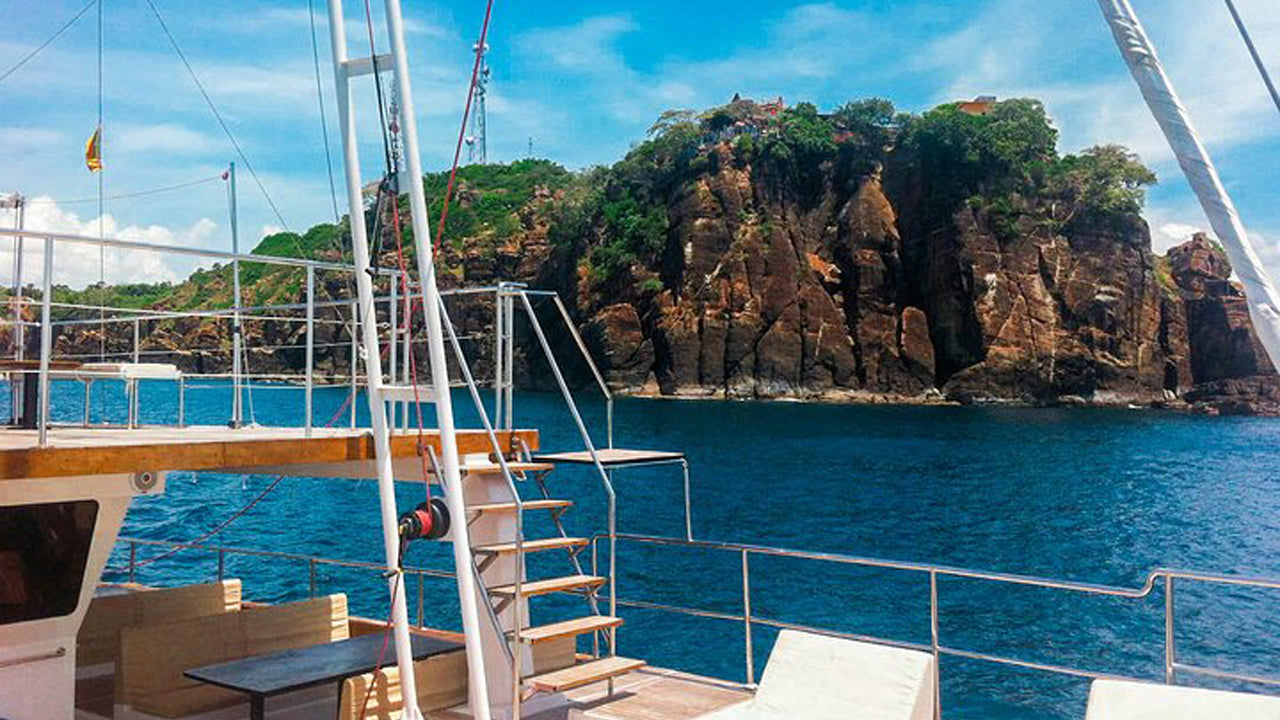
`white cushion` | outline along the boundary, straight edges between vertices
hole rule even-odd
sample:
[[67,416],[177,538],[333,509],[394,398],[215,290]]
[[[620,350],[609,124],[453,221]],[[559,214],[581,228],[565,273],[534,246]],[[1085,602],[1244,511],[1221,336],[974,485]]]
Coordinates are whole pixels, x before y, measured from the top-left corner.
[[926,653],[814,634],[785,630],[780,633],[753,700],[704,716],[708,720],[932,720],[934,708],[934,658]]
[[1085,720],[1280,720],[1280,698],[1250,694],[1126,681],[1100,679],[1092,683]]
[[179,378],[181,374],[179,369],[175,365],[160,363],[93,363],[83,365],[78,369],[87,373],[114,374],[124,379],[166,379],[175,380]]

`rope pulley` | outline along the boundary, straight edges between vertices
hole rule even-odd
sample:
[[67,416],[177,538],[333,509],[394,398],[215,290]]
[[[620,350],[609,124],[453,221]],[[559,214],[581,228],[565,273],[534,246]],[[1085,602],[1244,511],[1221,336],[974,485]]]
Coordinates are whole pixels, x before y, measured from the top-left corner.
[[443,537],[448,533],[451,523],[447,505],[442,498],[432,498],[431,500],[421,503],[414,509],[401,515],[398,525],[400,537],[405,541],[422,539],[427,540],[437,540]]

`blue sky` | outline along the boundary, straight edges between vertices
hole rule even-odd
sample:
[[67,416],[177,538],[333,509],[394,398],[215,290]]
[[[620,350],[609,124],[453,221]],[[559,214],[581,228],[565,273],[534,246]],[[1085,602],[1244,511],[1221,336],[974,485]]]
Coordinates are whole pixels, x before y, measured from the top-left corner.
[[[912,111],[979,94],[1041,97],[1061,130],[1064,151],[1117,141],[1138,151],[1163,179],[1149,200],[1148,214],[1160,249],[1206,224],[1123,65],[1093,0],[853,0],[799,4],[766,0],[639,0],[627,3],[497,1],[491,35],[490,158],[501,162],[524,156],[530,136],[536,153],[575,168],[617,160],[663,109],[721,104],[738,91],[747,96],[810,100],[827,109],[854,97],[883,96]],[[293,230],[331,218],[305,0],[196,2],[156,1]],[[1280,273],[1280,122],[1220,0],[1134,0],[1267,261]],[[105,182],[107,196],[214,177],[234,154],[142,0],[105,0]],[[82,149],[96,116],[96,32],[93,9],[61,38],[0,86],[0,189],[64,201],[95,196],[97,180],[83,168]],[[451,156],[463,103],[473,41],[483,13],[484,0],[404,1],[424,162],[428,169],[445,169]],[[110,234],[209,247],[230,247],[224,187],[211,181],[178,193],[108,201],[104,224]],[[83,0],[0,0],[0,68],[7,68],[83,6]],[[30,223],[70,231],[97,231],[96,204],[45,201],[32,205]],[[1237,0],[1269,64],[1280,73],[1280,17],[1269,0]],[[108,258],[107,278],[176,278],[190,268],[171,259],[120,254]],[[250,179],[241,175],[241,230],[247,246],[279,224]],[[59,282],[82,283],[98,278],[97,252],[61,259]],[[336,134],[323,2],[317,1],[322,72],[331,133]],[[367,180],[379,173],[376,128],[370,121],[361,142]],[[352,54],[366,48],[361,4],[347,3]],[[371,121],[374,108],[367,87],[359,95],[358,112]],[[8,245],[0,246],[0,273],[8,269]]]

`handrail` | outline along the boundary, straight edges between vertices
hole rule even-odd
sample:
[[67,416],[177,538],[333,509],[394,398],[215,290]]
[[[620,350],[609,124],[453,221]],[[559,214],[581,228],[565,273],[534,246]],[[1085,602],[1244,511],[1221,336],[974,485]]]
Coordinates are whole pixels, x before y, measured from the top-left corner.
[[[524,650],[522,643],[522,627],[525,621],[522,587],[525,573],[524,562],[524,505],[506,457],[509,449],[501,446],[487,412],[443,299],[437,297],[442,323],[476,410],[493,449],[493,454],[516,507],[515,513],[512,600],[512,625],[510,645],[501,641],[511,665],[511,699],[513,720],[520,720],[523,682]],[[490,617],[500,641],[506,639],[490,597],[486,596],[482,601],[489,610]],[[472,553],[472,567],[479,587],[487,593],[480,568],[476,565],[474,553]],[[501,303],[501,293],[497,299]]]
[[553,299],[569,331],[581,353],[606,401],[607,448],[613,449],[614,445],[613,423],[614,397],[579,332],[573,322],[563,302],[558,294],[551,294]]
[[[231,261],[255,262],[265,264],[317,269],[354,274],[355,268],[349,265],[282,256],[236,253],[209,249],[152,243],[143,241],[129,240],[36,230],[26,230],[15,228],[0,228],[0,236],[40,239],[52,241],[181,255]],[[374,273],[390,276],[399,276],[399,270],[373,268]]]
[[[742,613],[707,610],[619,597],[618,605],[743,624],[745,655],[745,673],[748,685],[755,684],[752,639],[753,625],[804,631],[928,652],[937,658],[948,656],[1058,674],[1088,678],[1138,679],[1116,674],[1032,661],[952,647],[942,643],[939,616],[939,578],[954,578],[1138,600],[1148,599],[1162,579],[1165,592],[1165,683],[1177,684],[1177,672],[1280,688],[1280,677],[1238,673],[1178,662],[1174,639],[1176,624],[1174,597],[1175,580],[1242,587],[1280,589],[1280,578],[1228,575],[1159,567],[1149,571],[1139,586],[1132,587],[1054,579],[1040,576],[975,570],[953,566],[825,552],[808,551],[753,544],[700,540],[629,533],[597,533],[589,539],[594,564],[601,538],[654,546],[700,549],[741,555],[743,606]],[[753,555],[787,558],[924,574],[929,579],[931,640],[927,645],[888,638],[850,633],[820,626],[782,621],[751,613],[751,582],[749,558]]]
[[[617,525],[617,496],[609,473],[605,468],[573,398],[572,394],[558,365],[555,361],[553,352],[530,301],[528,293],[521,292],[520,297],[533,329],[547,359],[551,370],[585,446],[600,477],[607,496],[607,529],[610,541],[609,593],[610,597],[610,615],[616,617],[617,601],[617,574],[616,551]],[[616,626],[609,630],[610,644],[610,654],[616,654]]]

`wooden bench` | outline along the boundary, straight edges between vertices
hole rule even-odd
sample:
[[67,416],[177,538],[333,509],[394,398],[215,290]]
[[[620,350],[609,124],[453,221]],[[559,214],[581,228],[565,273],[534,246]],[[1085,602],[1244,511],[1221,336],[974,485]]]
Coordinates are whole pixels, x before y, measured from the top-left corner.
[[[388,651],[389,666],[377,672],[348,678],[343,684],[339,701],[338,720],[359,720],[363,716],[364,720],[397,720],[402,716],[403,704],[402,690],[393,652]],[[458,651],[414,663],[417,694],[420,709],[425,712],[447,708],[466,702],[468,687],[468,671],[465,651]]]
[[120,633],[123,629],[234,612],[241,610],[242,596],[242,583],[238,578],[213,583],[170,588],[154,589],[137,586],[122,586],[123,592],[96,597],[91,601],[77,638],[77,667],[83,667],[116,662],[119,653]]
[[246,701],[243,695],[203,684],[184,677],[183,672],[191,668],[273,652],[344,639],[349,636],[346,595],[337,594],[312,600],[273,606],[247,607],[239,611],[181,621],[123,629],[120,634],[120,657],[116,674],[116,704],[127,706],[136,712],[167,718],[178,718],[236,705]]
[[[387,666],[377,673],[369,673],[349,678],[343,683],[338,705],[338,720],[361,720],[363,711],[363,720],[399,720],[403,713],[403,697],[394,652],[388,649]],[[468,702],[468,671],[465,650],[415,662],[415,678],[419,709],[425,713],[444,709]],[[571,666],[575,660],[575,642],[573,637],[534,646],[532,659],[535,673]]]

